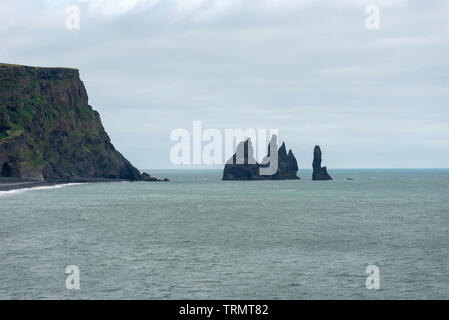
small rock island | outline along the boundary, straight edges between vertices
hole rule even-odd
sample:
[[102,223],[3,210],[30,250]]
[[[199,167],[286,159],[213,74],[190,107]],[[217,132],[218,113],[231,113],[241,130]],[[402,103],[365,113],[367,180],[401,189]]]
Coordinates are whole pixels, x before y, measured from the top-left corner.
[[[300,178],[297,176],[298,166],[297,161],[291,149],[287,153],[285,144],[284,142],[278,150],[278,158],[273,160],[270,158],[271,150],[277,150],[277,136],[273,135],[268,146],[268,153],[261,163],[257,163],[254,157],[254,152],[251,140],[250,138],[238,145],[235,154],[227,161],[223,172],[223,176],[222,180],[297,180]],[[266,174],[270,167],[270,161],[276,162],[271,164],[273,168],[277,168],[273,174]]]
[[88,95],[77,69],[31,67],[18,65],[0,64],[0,176],[6,178],[14,178],[43,181],[90,181],[101,180],[161,181],[146,174],[142,174],[114,148],[101,122],[100,115],[88,103]]
[[313,173],[312,180],[332,180],[332,177],[329,175],[327,171],[327,167],[321,167],[322,161],[322,153],[320,147],[321,146],[316,145],[314,149],[314,153],[313,164],[312,163],[313,169]]

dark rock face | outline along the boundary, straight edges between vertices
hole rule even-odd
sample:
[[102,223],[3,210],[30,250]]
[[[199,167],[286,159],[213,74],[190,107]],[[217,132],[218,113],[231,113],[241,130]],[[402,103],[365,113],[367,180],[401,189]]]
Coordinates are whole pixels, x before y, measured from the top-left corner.
[[60,68],[42,68],[0,64],[0,162],[1,176],[42,180],[93,178],[140,180],[140,172],[115,149],[103,127],[99,115],[88,103],[87,91],[79,77],[79,70]]
[[253,149],[251,139],[245,141],[238,144],[236,152],[231,159],[226,162],[223,174],[222,180],[261,180],[261,176],[259,174],[259,165],[256,161],[253,155]]
[[332,180],[331,176],[327,173],[327,167],[321,167],[322,159],[322,155],[320,147],[317,144],[314,149],[313,170],[313,174],[312,179],[315,180]]
[[[231,159],[228,160],[225,166],[222,180],[287,180],[300,179],[297,176],[298,167],[296,159],[291,150],[287,153],[284,142],[279,149],[277,158],[271,159],[271,154],[270,150],[277,150],[277,137],[273,135],[268,148],[268,155],[263,160],[261,164],[257,163],[253,155],[253,149],[251,139],[241,142],[238,146],[236,152]],[[274,168],[274,172],[270,172],[270,168]]]
[[158,182],[162,182],[160,181],[167,182],[170,180],[166,178],[164,179],[160,179],[153,177],[149,174],[145,172],[141,174],[140,179],[141,181]]

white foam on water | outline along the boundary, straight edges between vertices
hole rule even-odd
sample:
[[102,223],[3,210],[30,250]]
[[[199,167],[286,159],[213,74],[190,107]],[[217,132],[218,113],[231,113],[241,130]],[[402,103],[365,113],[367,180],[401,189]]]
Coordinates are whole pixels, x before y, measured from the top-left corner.
[[68,183],[64,184],[61,184],[49,186],[40,186],[29,188],[25,188],[12,190],[6,191],[0,191],[0,196],[5,195],[11,195],[23,193],[28,191],[43,190],[58,189],[60,188],[72,186],[85,184],[87,183]]

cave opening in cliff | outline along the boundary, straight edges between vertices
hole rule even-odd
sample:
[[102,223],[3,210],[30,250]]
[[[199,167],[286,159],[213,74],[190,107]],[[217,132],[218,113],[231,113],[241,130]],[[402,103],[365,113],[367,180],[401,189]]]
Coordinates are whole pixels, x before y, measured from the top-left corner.
[[5,162],[2,167],[1,171],[1,175],[0,176],[3,177],[11,177],[12,173],[11,174],[11,169],[7,162]]

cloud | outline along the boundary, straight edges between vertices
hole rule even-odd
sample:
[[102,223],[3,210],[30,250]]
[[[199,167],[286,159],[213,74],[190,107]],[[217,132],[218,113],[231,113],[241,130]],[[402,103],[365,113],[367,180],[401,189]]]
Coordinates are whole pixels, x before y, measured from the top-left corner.
[[103,16],[111,16],[122,15],[127,13],[131,11],[142,10],[146,10],[151,8],[155,6],[160,0],[85,0],[89,8],[92,12],[96,12]]
[[249,15],[258,15],[263,14],[268,16],[272,16],[278,14],[290,14],[299,10],[312,7],[327,8],[355,7],[359,8],[369,5],[377,5],[382,8],[386,8],[402,6],[403,7],[408,4],[408,0],[341,0],[337,2],[333,0],[323,0],[319,1],[311,0],[162,0],[52,0],[43,0],[47,6],[54,7],[71,4],[76,4],[87,7],[91,13],[104,17],[111,17],[144,10],[152,9],[157,5],[166,9],[170,15],[174,16],[178,19],[190,19],[194,22],[205,22],[215,18],[223,16],[230,13],[237,14],[245,12]]
[[[104,124],[114,143],[122,152],[140,167],[169,167],[169,136],[172,129],[182,127],[190,129],[192,120],[202,120],[205,127],[226,128],[278,128],[282,139],[293,148],[300,163],[309,163],[312,145],[321,143],[332,153],[331,164],[349,167],[399,166],[405,156],[415,166],[441,166],[449,161],[449,153],[443,141],[449,141],[449,93],[446,85],[449,80],[449,64],[445,53],[449,51],[449,6],[446,1],[362,0],[320,1],[298,0],[152,0],[86,0],[37,1],[18,0],[0,2],[1,61],[30,65],[78,67],[89,92],[90,102],[101,113]],[[78,4],[81,12],[81,30],[71,32],[65,28],[65,6],[69,4]],[[380,5],[381,30],[367,31],[364,7],[367,3]]]

